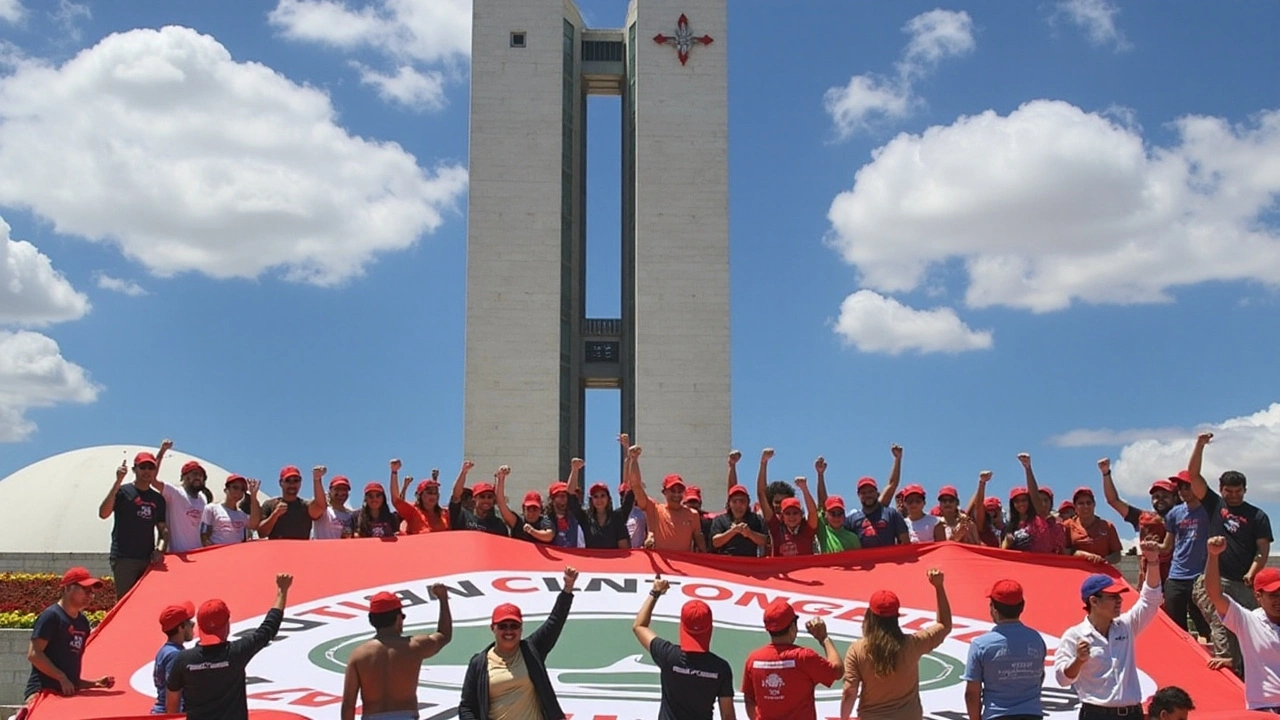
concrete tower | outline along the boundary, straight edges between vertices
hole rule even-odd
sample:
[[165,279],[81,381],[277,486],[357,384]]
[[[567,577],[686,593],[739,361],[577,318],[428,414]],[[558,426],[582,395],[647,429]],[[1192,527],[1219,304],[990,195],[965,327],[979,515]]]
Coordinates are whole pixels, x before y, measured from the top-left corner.
[[[690,483],[713,487],[722,482],[730,439],[726,0],[633,0],[623,29],[588,29],[571,0],[474,0],[466,327],[465,454],[476,461],[479,480],[503,462],[514,466],[510,494],[566,476],[570,458],[584,454],[586,389],[620,389],[622,411],[616,425],[644,446],[650,478],[677,471]],[[586,175],[587,95],[618,95],[622,104],[622,274],[616,280],[621,296],[621,318],[585,317],[586,193],[606,193],[616,187],[606,179],[590,184]]]

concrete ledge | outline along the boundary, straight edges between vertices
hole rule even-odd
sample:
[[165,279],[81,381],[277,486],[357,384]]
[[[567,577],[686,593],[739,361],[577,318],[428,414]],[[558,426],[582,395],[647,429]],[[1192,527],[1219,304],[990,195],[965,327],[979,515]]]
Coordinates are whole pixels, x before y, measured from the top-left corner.
[[[25,658],[31,631],[27,629],[0,629],[0,706],[20,705],[24,699],[23,695],[30,670],[30,665]],[[16,711],[16,707],[6,712],[0,710],[0,720],[5,720]]]
[[61,576],[69,567],[83,566],[96,576],[111,575],[108,553],[24,553],[0,552],[0,570],[7,572],[34,573],[49,573]]

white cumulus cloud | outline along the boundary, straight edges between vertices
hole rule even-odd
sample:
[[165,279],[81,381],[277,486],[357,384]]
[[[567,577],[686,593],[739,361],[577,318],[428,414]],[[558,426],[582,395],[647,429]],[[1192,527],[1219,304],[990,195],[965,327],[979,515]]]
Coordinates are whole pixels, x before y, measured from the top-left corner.
[[846,341],[862,352],[895,355],[910,351],[922,353],[954,353],[991,348],[994,343],[991,331],[975,331],[968,327],[951,308],[940,307],[927,310],[919,310],[904,305],[896,300],[868,290],[861,290],[844,299],[834,330]]
[[1218,476],[1228,469],[1244,473],[1249,480],[1248,495],[1253,502],[1280,500],[1280,484],[1273,481],[1280,473],[1280,401],[1255,413],[1201,426],[1176,439],[1147,439],[1133,441],[1123,448],[1113,466],[1113,477],[1129,499],[1144,497],[1151,481],[1184,470],[1198,432],[1209,431],[1214,433],[1214,441],[1205,449],[1202,473],[1216,491]]
[[97,286],[102,289],[123,294],[132,297],[138,297],[147,295],[147,291],[134,281],[114,277],[101,272],[96,279]]
[[11,239],[10,226],[0,217],[0,324],[37,326],[77,319],[88,313],[91,307],[86,296],[76,290],[64,276],[53,268],[50,259],[29,242]]
[[1116,17],[1120,12],[1120,6],[1112,0],[1064,0],[1057,4],[1057,12],[1073,24],[1083,30],[1093,44],[1100,45],[1110,45],[1118,51],[1130,49],[1131,45],[1116,24]]
[[380,253],[404,249],[440,226],[466,188],[466,168],[451,163],[426,172],[400,145],[355,137],[337,124],[334,108],[324,92],[296,84],[259,63],[238,62],[213,38],[180,26],[113,34],[60,66],[26,63],[0,81],[0,203],[28,208],[66,234],[118,244],[125,254],[162,276],[194,270],[216,278],[255,277],[273,268],[291,280],[330,285],[357,275]]
[[914,91],[914,83],[934,70],[941,60],[970,53],[976,47],[971,16],[964,12],[937,9],[920,14],[908,21],[902,29],[910,38],[896,67],[896,77],[886,77],[869,74],[854,75],[846,86],[829,88],[824,95],[824,107],[834,121],[838,135],[843,138],[872,127],[878,121],[907,118],[919,103]]
[[1083,447],[1102,447],[1122,445],[1143,440],[1175,440],[1186,436],[1189,431],[1183,428],[1171,427],[1167,428],[1151,428],[1113,429],[1108,428],[1088,429],[1076,429],[1051,437],[1048,441],[1055,446],[1068,448]]
[[438,72],[421,72],[408,65],[400,66],[393,75],[384,74],[357,62],[352,64],[360,70],[362,82],[375,87],[383,100],[417,110],[431,110],[443,108],[446,103],[443,74]]
[[84,369],[62,357],[58,344],[48,336],[28,331],[13,332],[0,330],[0,442],[18,442],[28,439],[36,429],[35,423],[26,416],[27,410],[69,403],[89,403],[96,400],[100,388],[91,381]]
[[11,23],[17,23],[21,21],[26,13],[20,0],[0,0],[0,20]]
[[929,284],[930,274],[959,259],[967,280],[964,302],[971,308],[1004,306],[1042,312],[1064,309],[1075,302],[1114,304],[1169,302],[1174,288],[1210,281],[1253,281],[1273,286],[1280,282],[1280,233],[1268,218],[1280,194],[1280,111],[1261,112],[1246,124],[1232,124],[1216,117],[1186,116],[1171,124],[1178,139],[1168,147],[1149,147],[1136,130],[1063,102],[1038,99],[1005,116],[989,111],[914,135],[902,134],[873,152],[873,160],[858,170],[853,187],[837,196],[828,210],[832,229],[829,241],[858,272],[862,286],[884,293],[906,292]]

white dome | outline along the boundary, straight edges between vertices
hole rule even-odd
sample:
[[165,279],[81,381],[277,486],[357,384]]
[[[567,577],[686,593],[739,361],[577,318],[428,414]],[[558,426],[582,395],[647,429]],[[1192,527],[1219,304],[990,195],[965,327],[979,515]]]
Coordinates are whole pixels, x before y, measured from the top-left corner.
[[[0,480],[0,507],[12,509],[6,522],[0,524],[0,553],[109,553],[113,519],[99,520],[98,508],[113,484],[115,470],[125,458],[131,467],[133,458],[139,451],[156,452],[156,446],[126,445],[108,445],[70,451],[34,463]],[[160,469],[160,479],[166,483],[178,484],[181,466],[190,460],[198,460],[208,473],[208,486],[216,501],[221,501],[223,481],[231,472],[203,459],[175,450],[169,450]],[[132,482],[132,474],[123,481]]]

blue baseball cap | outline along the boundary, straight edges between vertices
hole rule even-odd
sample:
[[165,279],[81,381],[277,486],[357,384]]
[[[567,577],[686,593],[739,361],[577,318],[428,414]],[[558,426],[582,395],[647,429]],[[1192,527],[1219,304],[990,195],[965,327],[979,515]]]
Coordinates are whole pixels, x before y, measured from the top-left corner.
[[1129,591],[1129,587],[1120,580],[1105,574],[1095,574],[1089,576],[1081,585],[1081,600],[1087,603],[1089,598],[1100,593],[1124,593]]

